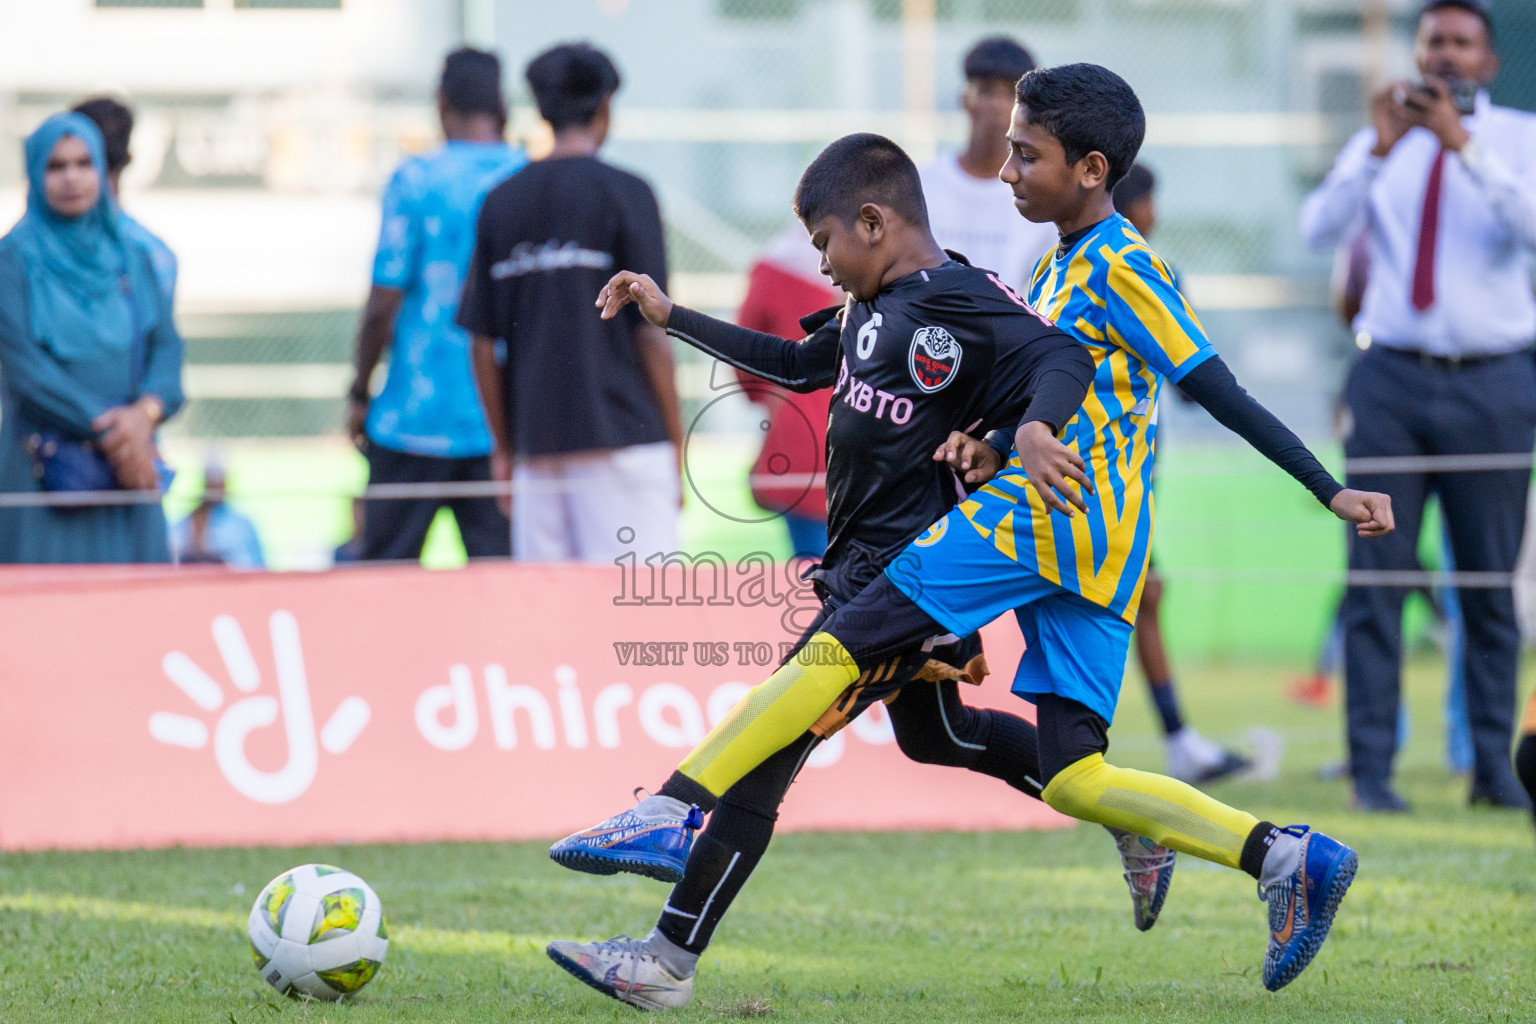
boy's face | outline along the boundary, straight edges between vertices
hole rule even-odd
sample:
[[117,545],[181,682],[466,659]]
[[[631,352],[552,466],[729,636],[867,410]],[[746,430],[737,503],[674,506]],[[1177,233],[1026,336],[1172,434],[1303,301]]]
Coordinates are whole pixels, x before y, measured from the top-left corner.
[[1061,143],[1045,129],[1029,122],[1027,108],[1015,103],[1008,133],[1010,154],[999,176],[1012,190],[1016,207],[1025,218],[1036,223],[1053,222],[1068,218],[1081,206],[1086,191],[1092,189],[1093,172],[1084,166],[1090,162],[1087,156],[1074,163],[1068,163]]
[[1129,204],[1122,213],[1144,239],[1149,238],[1155,227],[1157,218],[1154,197],[1149,194]]
[[869,301],[876,297],[887,262],[880,244],[887,233],[886,211],[874,204],[865,204],[851,224],[834,215],[825,215],[812,224],[806,225],[812,243],[821,255],[820,272],[829,278],[834,288],[842,288],[857,301]]
[[1014,82],[1005,78],[979,77],[967,80],[966,88],[961,96],[962,107],[970,119],[973,133],[994,136],[1003,135],[1008,129],[1010,114],[1014,101]]

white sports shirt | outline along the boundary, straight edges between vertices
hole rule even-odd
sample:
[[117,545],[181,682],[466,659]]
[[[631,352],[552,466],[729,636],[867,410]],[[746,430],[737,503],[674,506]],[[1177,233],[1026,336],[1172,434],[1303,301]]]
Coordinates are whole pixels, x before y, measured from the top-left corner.
[[978,179],[963,170],[956,154],[943,154],[919,168],[933,234],[940,245],[965,255],[972,265],[994,271],[1007,284],[1026,295],[1036,265],[1041,256],[1058,244],[1059,236],[1054,224],[1028,222],[1014,206],[1011,189],[998,178]]

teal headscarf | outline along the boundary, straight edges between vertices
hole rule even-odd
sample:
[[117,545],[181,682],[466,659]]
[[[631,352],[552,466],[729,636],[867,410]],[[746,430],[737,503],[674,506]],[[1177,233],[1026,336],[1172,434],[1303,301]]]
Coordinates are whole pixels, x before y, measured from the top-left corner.
[[[29,186],[26,212],[3,242],[16,247],[26,266],[33,336],[62,358],[86,357],[104,348],[122,350],[132,344],[135,314],[126,299],[131,291],[138,300],[140,331],[156,319],[154,298],[146,300],[143,261],[130,259],[130,248],[122,236],[117,208],[109,190],[103,140],[97,125],[85,116],[72,112],[50,116],[25,142],[25,160]],[[58,141],[69,135],[84,141],[100,178],[100,195],[94,207],[77,218],[65,218],[47,204],[44,180],[48,161]]]

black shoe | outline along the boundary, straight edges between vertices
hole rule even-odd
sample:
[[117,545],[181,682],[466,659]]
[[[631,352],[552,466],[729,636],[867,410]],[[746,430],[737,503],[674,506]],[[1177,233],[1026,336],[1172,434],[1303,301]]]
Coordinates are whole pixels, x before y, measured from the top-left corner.
[[1411,809],[1411,805],[1394,791],[1387,782],[1364,783],[1357,780],[1354,789],[1351,806],[1354,810],[1369,813],[1408,813]]
[[1523,810],[1529,812],[1533,809],[1531,800],[1517,781],[1512,777],[1507,777],[1494,782],[1480,779],[1475,779],[1469,795],[1469,806],[1488,806],[1493,808]]

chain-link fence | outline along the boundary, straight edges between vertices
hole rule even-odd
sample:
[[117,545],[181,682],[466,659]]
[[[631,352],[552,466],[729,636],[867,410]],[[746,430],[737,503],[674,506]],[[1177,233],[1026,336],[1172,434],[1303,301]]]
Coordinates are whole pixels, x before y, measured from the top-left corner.
[[[40,41],[0,71],[0,213],[20,211],[19,139],[44,116],[110,82],[133,102],[139,119],[124,204],[178,249],[182,267],[179,318],[187,343],[187,409],[164,433],[184,472],[172,506],[184,509],[197,490],[196,462],[216,448],[228,463],[232,494],[257,520],[276,565],[320,566],[351,527],[346,502],[367,476],[340,434],[358,309],[367,290],[382,183],[401,157],[430,147],[438,136],[432,91],[441,54],[468,34],[502,54],[514,110],[511,134],[538,156],[550,142],[520,79],[527,60],[554,42],[586,38],[610,52],[625,76],[605,157],[646,176],[661,199],[676,297],[727,316],[737,307],[754,256],[791,221],[789,201],[801,168],[828,141],[852,130],[888,133],[921,159],[963,144],[961,55],[982,35],[1011,34],[1045,65],[1085,59],[1115,68],[1138,90],[1150,117],[1142,159],[1158,173],[1159,224],[1152,244],[1177,267],[1215,342],[1247,386],[1310,439],[1328,437],[1334,390],[1353,345],[1329,304],[1330,255],[1307,253],[1296,230],[1298,206],[1348,134],[1363,123],[1367,83],[1410,73],[1415,0],[578,0],[540,6],[516,0],[351,0],[280,12],[237,0],[73,0],[5,8],[0,33]],[[1340,536],[1280,480],[1272,491],[1251,478],[1207,484],[1211,465],[1255,469],[1250,457],[1205,452],[1221,434],[1202,413],[1167,403],[1160,507],[1174,511],[1158,542],[1215,637],[1210,647],[1244,646],[1242,621],[1319,623],[1340,562]],[[720,486],[744,491],[760,418],[744,402],[714,401],[731,381],[686,348],[678,370],[689,423],[708,404],[699,426]],[[1495,7],[1509,21],[1503,78],[1520,96],[1536,92],[1536,72],[1518,41],[1536,32],[1536,18],[1513,0]],[[783,543],[731,534],[700,517],[684,530],[689,543],[729,553]],[[1320,573],[1308,585],[1255,587],[1231,580],[1233,567],[1262,572],[1278,565]],[[1264,505],[1262,546],[1236,524],[1232,492]],[[329,491],[336,497],[294,499],[294,491]],[[1204,566],[1227,575],[1203,581]]]
[[[1297,205],[1361,115],[1362,75],[1407,70],[1412,3],[1345,4],[1326,0],[597,0],[540,6],[505,1],[488,5],[514,97],[514,133],[537,153],[548,141],[521,84],[520,69],[535,52],[560,39],[589,37],[612,53],[625,76],[608,157],[645,174],[661,197],[677,291],[687,302],[730,313],[743,292],[743,273],[760,247],[789,222],[789,198],[800,169],[822,144],[844,132],[867,129],[890,133],[921,157],[962,143],[960,56],[980,36],[1003,32],[1023,41],[1043,64],[1087,58],[1116,68],[1138,89],[1151,118],[1143,159],[1159,173],[1160,224],[1153,244],[1179,267],[1217,342],[1246,382],[1308,434],[1326,432],[1331,387],[1350,346],[1327,307],[1328,259],[1304,252],[1295,228]],[[366,288],[377,192],[396,161],[436,139],[430,76],[436,52],[416,54],[404,81],[380,71],[213,90],[129,88],[140,119],[126,203],[182,247],[190,407],[173,431],[186,438],[306,436],[339,430],[356,306]],[[77,86],[16,89],[0,106],[0,189],[19,187],[18,138],[41,117],[88,91],[94,80],[82,69]],[[408,8],[450,23],[468,6],[441,0],[348,0],[353,17]],[[348,32],[340,11],[289,14],[296,32]],[[166,18],[169,3],[135,0],[132,10],[98,10],[97,18]],[[686,370],[683,391],[695,403],[709,394],[707,371]],[[199,2],[176,23],[195,36],[204,5]]]

